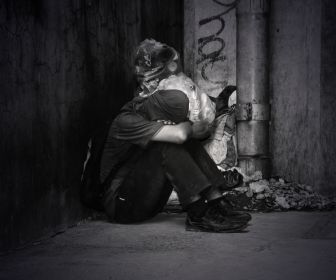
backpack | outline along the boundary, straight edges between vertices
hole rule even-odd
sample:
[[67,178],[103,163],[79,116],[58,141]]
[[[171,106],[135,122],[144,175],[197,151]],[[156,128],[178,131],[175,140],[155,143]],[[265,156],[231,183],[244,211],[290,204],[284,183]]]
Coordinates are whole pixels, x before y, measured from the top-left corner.
[[95,132],[88,142],[88,146],[86,159],[83,165],[83,170],[81,178],[80,195],[81,202],[88,207],[99,211],[103,210],[102,202],[103,192],[104,191],[103,186],[100,181],[100,163],[102,154],[107,136],[109,130],[110,122],[99,129],[95,131]]

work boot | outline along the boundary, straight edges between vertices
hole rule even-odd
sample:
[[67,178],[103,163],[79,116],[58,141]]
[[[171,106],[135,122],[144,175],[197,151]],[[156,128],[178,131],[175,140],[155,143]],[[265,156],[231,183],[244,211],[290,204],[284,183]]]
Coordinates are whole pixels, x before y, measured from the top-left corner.
[[239,173],[236,169],[233,170],[223,171],[222,174],[224,178],[225,184],[222,186],[222,190],[225,191],[233,189],[239,187],[243,185],[243,175]]
[[232,219],[240,221],[244,221],[247,223],[252,219],[251,215],[249,213],[242,211],[237,211],[233,209],[233,207],[228,200],[226,200],[223,196],[222,198],[214,200],[215,201],[210,202],[212,205],[222,216],[231,218]]
[[201,209],[205,207],[207,208],[210,205],[219,209],[217,210],[224,216],[229,216],[237,220],[248,221],[252,220],[251,219],[251,215],[245,212],[239,211],[235,211],[229,201],[225,199],[218,187],[217,188],[213,187],[210,187],[201,193],[203,197],[203,201],[207,201],[207,203],[201,203],[202,200],[200,200],[192,207],[195,209]]
[[195,215],[194,213],[189,211],[186,220],[186,230],[189,231],[217,232],[219,233],[223,232],[240,232],[248,226],[248,221],[245,219],[240,219],[235,216],[223,215],[217,205],[218,204],[209,205],[202,214]]

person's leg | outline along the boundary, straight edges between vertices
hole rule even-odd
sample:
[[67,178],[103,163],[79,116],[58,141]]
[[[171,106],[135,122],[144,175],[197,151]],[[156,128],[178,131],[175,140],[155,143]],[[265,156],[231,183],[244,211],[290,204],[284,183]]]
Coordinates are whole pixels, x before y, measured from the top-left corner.
[[129,223],[140,222],[153,217],[162,210],[168,199],[173,189],[166,177],[160,164],[161,161],[160,154],[155,148],[149,148],[143,153],[134,165],[131,170],[127,175],[122,184],[118,189],[115,204],[115,221],[119,223]]
[[[237,171],[226,174],[222,174],[215,163],[211,158],[204,148],[201,142],[195,139],[192,139],[183,144],[185,148],[190,154],[203,173],[210,181],[212,186],[220,189],[222,192],[233,188],[242,183],[243,177]],[[223,176],[228,175],[230,176]]]
[[[243,179],[242,175],[235,170],[233,171],[228,171],[231,173],[222,174],[215,163],[208,154],[201,143],[201,142],[195,139],[191,139],[183,144],[184,148],[188,151],[198,166],[211,183],[211,188],[207,190],[207,193],[203,191],[203,197],[207,200],[211,199],[209,203],[211,207],[211,211],[218,213],[223,217],[230,217],[230,220],[235,222],[245,221],[246,223],[251,220],[251,215],[245,212],[235,211],[229,201],[223,196],[218,197],[218,193],[222,193],[235,187],[242,183]],[[192,214],[187,217],[187,226],[193,230],[193,220],[195,220],[197,230],[204,221],[199,222],[200,215],[203,219],[201,210],[202,206],[202,199],[196,203],[189,206],[189,212]],[[228,230],[234,227],[233,223],[228,223]],[[211,226],[210,226],[210,231],[217,231]],[[202,229],[209,230],[208,225]],[[223,231],[223,228],[219,229]],[[228,231],[225,228],[224,231]]]
[[[188,227],[194,229],[200,229],[204,231],[215,231],[222,232],[234,230],[241,230],[241,228],[246,227],[247,221],[237,216],[233,218],[229,216],[225,217],[217,210],[217,206],[203,197],[204,192],[210,189],[211,183],[199,168],[190,154],[183,145],[179,145],[166,143],[153,143],[137,161],[128,175],[117,191],[115,196],[107,196],[105,203],[106,210],[111,219],[119,223],[129,223],[140,222],[150,218],[157,214],[162,209],[169,197],[173,185],[177,192],[181,203],[188,213]],[[217,201],[221,196],[219,192],[219,196],[215,197]]]
[[[151,218],[161,211],[168,199],[173,187],[177,190],[182,206],[186,206],[200,198],[200,193],[211,186],[210,182],[198,167],[191,156],[182,145],[158,142],[150,145],[133,165],[115,195],[107,198],[105,205],[108,214],[111,213],[115,221],[121,223],[126,223],[139,222]],[[118,180],[118,176],[115,180]]]
[[[187,205],[200,199],[207,192],[212,189],[213,181],[203,170],[202,166],[196,162],[194,156],[187,150],[188,145],[169,144],[163,146],[162,152],[163,158],[163,166],[168,178],[173,185],[175,190],[178,194],[179,200],[184,209]],[[209,195],[209,200],[218,198],[222,196],[221,192],[214,188]]]
[[229,204],[224,198],[222,193],[227,187],[222,175],[213,161],[206,152],[202,145],[196,140],[192,140],[180,145],[172,144],[164,146],[162,152],[164,160],[163,165],[168,177],[173,184],[183,208],[188,212],[188,220],[190,225],[194,220],[197,228],[203,226],[206,230],[215,231],[227,231],[230,229],[235,230],[241,227],[245,227],[251,217],[248,213],[233,211]]

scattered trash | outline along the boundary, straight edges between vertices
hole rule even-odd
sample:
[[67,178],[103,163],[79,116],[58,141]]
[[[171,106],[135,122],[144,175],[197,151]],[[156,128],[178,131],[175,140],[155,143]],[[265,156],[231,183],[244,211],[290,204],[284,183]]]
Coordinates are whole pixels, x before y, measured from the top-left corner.
[[251,182],[249,186],[249,187],[253,192],[254,193],[269,192],[269,182],[266,180],[262,180],[255,182]]
[[[336,197],[328,197],[313,191],[312,186],[291,182],[287,182],[281,178],[277,179],[272,177],[270,180],[261,179],[261,174],[257,173],[252,176],[244,176],[244,186],[241,186],[235,189],[224,193],[235,209],[239,210],[265,212],[276,211],[301,210],[333,210],[336,206]],[[181,211],[176,193],[173,195],[169,201],[166,210],[173,209],[173,212],[177,212]]]
[[286,182],[282,178],[278,179],[273,178],[269,180],[263,180],[251,181],[245,180],[245,186],[233,190],[225,193],[225,195],[237,210],[238,209],[253,211],[261,211],[265,212],[272,211],[303,210],[329,210],[334,209],[336,205],[336,201],[335,197],[328,197],[313,191],[311,186],[290,182]]

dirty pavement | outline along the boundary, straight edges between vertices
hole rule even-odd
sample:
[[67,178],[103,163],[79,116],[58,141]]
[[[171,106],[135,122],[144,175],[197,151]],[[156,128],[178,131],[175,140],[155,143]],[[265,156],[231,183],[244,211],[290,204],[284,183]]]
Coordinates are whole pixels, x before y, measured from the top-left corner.
[[196,280],[213,279],[246,279],[269,280],[284,279],[288,280],[335,279],[336,267],[336,211],[327,211],[303,212],[292,211],[288,212],[253,213],[253,219],[248,232],[220,234],[212,233],[187,232],[184,227],[185,213],[162,213],[157,217],[145,223],[136,225],[120,225],[108,223],[104,219],[87,221],[60,234],[0,257],[0,280],[26,279],[42,280],[65,279],[97,280],[176,279]]

